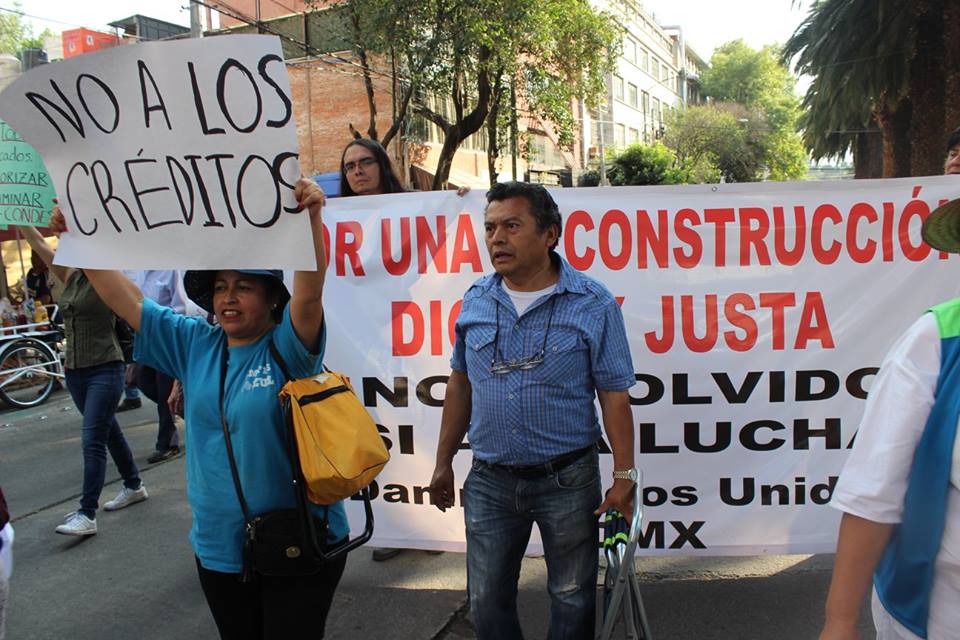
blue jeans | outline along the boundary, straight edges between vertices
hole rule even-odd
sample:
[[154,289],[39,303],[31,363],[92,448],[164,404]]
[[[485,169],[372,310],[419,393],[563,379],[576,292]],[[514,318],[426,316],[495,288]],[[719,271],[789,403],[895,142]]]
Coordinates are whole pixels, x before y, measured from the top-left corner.
[[521,563],[534,522],[540,530],[548,573],[548,590],[552,601],[548,640],[582,640],[594,637],[598,559],[598,519],[592,512],[602,503],[597,450],[592,450],[558,472],[536,479],[521,479],[506,471],[475,459],[464,485],[468,586],[470,606],[478,640],[521,640],[522,636],[516,605],[517,587]]
[[124,388],[124,366],[122,362],[111,362],[94,366],[66,370],[67,388],[83,417],[82,434],[82,444],[84,465],[82,494],[79,512],[91,518],[95,516],[106,473],[106,453],[108,449],[128,489],[137,489],[141,483],[132,453],[115,417],[115,411]]
[[155,450],[159,452],[166,451],[175,447],[179,447],[179,438],[173,416],[169,409],[167,401],[171,391],[174,379],[162,372],[145,365],[141,365],[137,380],[138,387],[149,399],[157,404],[159,425]]

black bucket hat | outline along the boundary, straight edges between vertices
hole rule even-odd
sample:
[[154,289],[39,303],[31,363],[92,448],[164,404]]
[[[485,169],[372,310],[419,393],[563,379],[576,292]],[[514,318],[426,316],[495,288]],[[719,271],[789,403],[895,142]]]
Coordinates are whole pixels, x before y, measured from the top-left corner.
[[924,221],[922,228],[922,240],[933,248],[950,253],[960,253],[960,199],[955,199],[942,205],[933,211]]
[[[216,275],[220,270],[191,270],[185,272],[183,279],[186,295],[196,304],[208,312],[213,313],[213,289]],[[282,310],[289,300],[291,296],[284,283],[282,270],[233,269],[239,273],[254,275],[275,280],[279,283],[280,297],[277,309]]]

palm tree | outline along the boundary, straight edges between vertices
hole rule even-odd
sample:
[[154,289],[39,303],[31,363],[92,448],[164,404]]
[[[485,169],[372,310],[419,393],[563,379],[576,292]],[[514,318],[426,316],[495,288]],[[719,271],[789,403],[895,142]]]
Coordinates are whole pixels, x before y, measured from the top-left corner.
[[943,135],[953,121],[960,125],[960,105],[946,104],[945,96],[955,96],[960,88],[960,8],[956,0],[818,0],[784,47],[784,59],[795,59],[794,70],[816,77],[803,101],[805,109],[805,141],[814,155],[838,155],[853,147],[864,152],[871,147],[858,137],[867,134],[874,125],[880,128],[883,142],[883,176],[929,175],[941,171]]

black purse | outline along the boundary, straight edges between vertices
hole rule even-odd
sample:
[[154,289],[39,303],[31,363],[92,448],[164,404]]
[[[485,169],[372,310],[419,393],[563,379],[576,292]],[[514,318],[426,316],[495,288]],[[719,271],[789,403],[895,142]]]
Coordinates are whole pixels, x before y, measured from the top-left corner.
[[[291,481],[297,503],[296,508],[275,510],[255,517],[251,517],[241,486],[224,409],[224,390],[228,359],[228,349],[224,342],[219,391],[221,420],[232,477],[245,522],[242,581],[248,582],[255,573],[266,576],[279,576],[283,577],[313,575],[321,571],[325,562],[341,554],[339,548],[326,552],[325,545],[327,530],[326,510],[322,518],[311,512],[309,508],[295,452],[296,445],[288,422],[285,418],[285,434],[291,465]],[[290,413],[284,408],[285,417]]]

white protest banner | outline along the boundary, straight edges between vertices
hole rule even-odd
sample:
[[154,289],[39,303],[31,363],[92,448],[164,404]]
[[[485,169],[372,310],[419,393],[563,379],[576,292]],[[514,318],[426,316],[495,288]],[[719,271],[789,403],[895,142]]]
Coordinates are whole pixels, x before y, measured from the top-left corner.
[[[955,176],[899,180],[633,188],[558,189],[553,192],[565,221],[558,252],[575,267],[603,282],[622,303],[638,383],[631,391],[638,458],[645,479],[643,553],[691,554],[815,553],[833,550],[839,514],[826,505],[851,444],[875,372],[893,341],[931,305],[960,295],[960,258],[933,251],[919,240],[921,220],[942,201],[960,196],[960,182]],[[376,545],[456,550],[465,548],[462,500],[444,514],[431,505],[426,489],[432,473],[455,321],[463,293],[480,275],[491,271],[482,228],[483,193],[472,192],[462,199],[450,193],[417,193],[332,199],[324,215],[332,246],[325,295],[328,367],[346,372],[390,444],[392,459],[375,484]],[[471,464],[469,449],[455,456],[456,484],[461,487]],[[611,456],[601,455],[603,486],[610,485]],[[351,519],[363,521],[359,502],[350,501]]]
[[53,179],[70,232],[63,236],[57,254],[57,263],[90,268],[316,268],[307,215],[294,214],[293,186],[299,176],[297,144],[288,79],[279,39],[273,36],[241,35],[122,46],[35,68],[0,93],[0,115],[40,152]]

